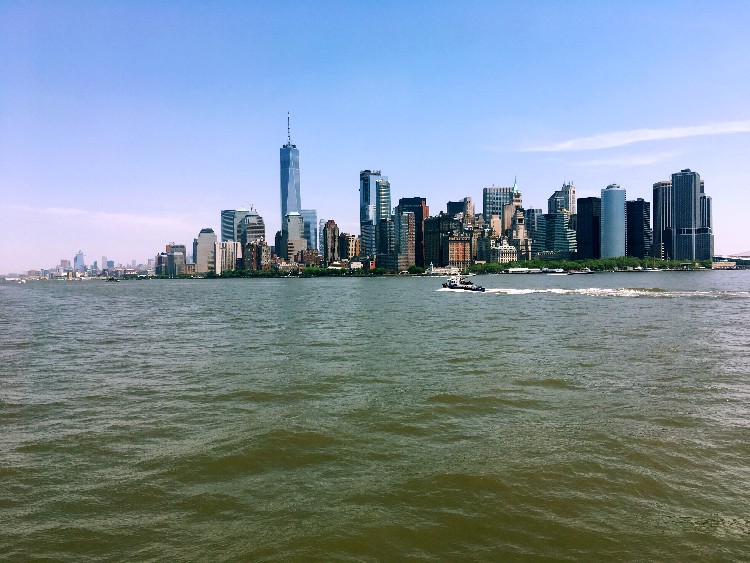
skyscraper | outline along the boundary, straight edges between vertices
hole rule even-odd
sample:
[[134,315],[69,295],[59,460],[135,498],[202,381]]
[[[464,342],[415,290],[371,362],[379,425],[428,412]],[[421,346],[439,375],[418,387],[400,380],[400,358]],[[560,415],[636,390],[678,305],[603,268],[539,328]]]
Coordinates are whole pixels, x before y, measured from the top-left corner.
[[577,216],[577,258],[581,260],[594,259],[600,258],[601,254],[600,232],[601,226],[601,199],[596,197],[588,197],[577,200],[578,211]]
[[414,258],[416,266],[425,267],[424,252],[424,221],[429,215],[429,208],[426,203],[426,199],[421,197],[413,197],[409,198],[401,198],[396,209],[396,216],[400,217],[403,213],[410,212],[414,214]]
[[519,190],[517,184],[514,180],[514,185],[511,187],[487,187],[483,188],[483,207],[482,212],[485,223],[489,225],[492,215],[502,216],[504,206],[513,202],[513,194]]
[[250,214],[250,210],[244,209],[230,210],[221,210],[221,241],[228,241],[239,242],[240,225],[243,219]]
[[673,246],[672,239],[673,235],[672,226],[672,181],[660,181],[653,184],[653,232],[652,253],[653,257],[671,260],[673,255]]
[[84,255],[83,251],[79,250],[75,256],[73,262],[75,271],[85,271],[86,269]]
[[577,207],[575,187],[571,181],[562,185],[561,190],[556,190],[550,198],[548,198],[548,213],[557,213],[565,210],[571,215],[577,215]]
[[711,259],[713,252],[713,239],[711,215],[711,199],[705,194],[704,187],[699,174],[688,169],[684,169],[677,173],[672,174],[672,197],[673,245],[674,253],[673,260],[700,260]]
[[195,265],[195,274],[209,273],[207,272],[212,271],[215,265],[215,259],[214,255],[217,239],[215,232],[210,228],[205,228],[200,231],[198,237],[193,240],[193,258]]
[[265,240],[266,234],[264,220],[255,209],[249,211],[247,215],[243,218],[238,227],[239,234],[237,240],[242,243],[243,250],[246,245],[257,241],[261,239]]
[[296,146],[291,143],[289,120],[288,115],[288,139],[287,144],[280,148],[280,192],[281,214],[281,224],[284,225],[285,218],[289,212],[301,212],[300,178],[299,157],[299,151]]
[[323,259],[324,257],[324,266],[330,266],[332,263],[340,260],[339,237],[339,229],[334,220],[328,220],[323,230],[324,250]]
[[607,188],[601,190],[601,258],[621,257],[626,255],[626,190],[615,184],[610,184]]
[[379,170],[362,170],[360,174],[359,200],[360,206],[360,227],[363,255],[372,257],[376,255],[377,251],[376,237],[377,227],[381,219],[390,219],[390,184],[387,177],[382,176]]
[[307,249],[318,249],[318,226],[317,211],[313,209],[304,209],[299,212],[303,216],[304,232],[304,236],[307,241]]
[[626,255],[642,259],[652,255],[652,232],[650,219],[651,215],[650,203],[638,197],[637,200],[626,201]]

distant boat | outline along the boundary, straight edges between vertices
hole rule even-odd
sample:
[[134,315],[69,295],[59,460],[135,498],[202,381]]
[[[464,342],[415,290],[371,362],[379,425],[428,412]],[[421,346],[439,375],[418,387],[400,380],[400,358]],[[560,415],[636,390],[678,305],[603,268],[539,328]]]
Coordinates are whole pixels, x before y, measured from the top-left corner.
[[443,283],[442,288],[463,290],[484,292],[485,288],[477,285],[470,281],[465,279],[460,276],[453,276],[447,280],[449,281]]
[[592,274],[595,272],[592,272],[589,268],[585,268],[581,270],[569,270],[568,274]]

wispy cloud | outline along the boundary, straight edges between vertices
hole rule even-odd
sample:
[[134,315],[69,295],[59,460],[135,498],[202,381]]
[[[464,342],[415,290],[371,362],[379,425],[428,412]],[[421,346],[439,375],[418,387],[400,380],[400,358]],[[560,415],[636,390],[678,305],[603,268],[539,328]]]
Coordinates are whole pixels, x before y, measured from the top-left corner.
[[750,132],[750,120],[742,120],[684,127],[656,129],[641,129],[604,133],[586,137],[582,137],[551,144],[519,149],[519,152],[565,152],[595,150],[618,147],[640,142],[693,137],[733,134]]
[[594,168],[599,167],[628,167],[647,166],[663,162],[674,158],[681,153],[676,152],[660,152],[662,153],[644,154],[626,155],[608,158],[596,159],[577,161],[574,164],[578,166]]
[[46,207],[36,207],[24,205],[0,204],[0,211],[40,214],[52,217],[64,218],[72,222],[92,223],[114,227],[181,227],[186,219],[176,216],[158,216],[97,211],[92,211],[74,208]]

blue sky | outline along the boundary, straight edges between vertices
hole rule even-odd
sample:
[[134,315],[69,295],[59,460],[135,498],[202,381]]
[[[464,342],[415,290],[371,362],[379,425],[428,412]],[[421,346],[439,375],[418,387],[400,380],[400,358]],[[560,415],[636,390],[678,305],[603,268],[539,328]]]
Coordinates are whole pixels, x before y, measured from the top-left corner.
[[0,2],[0,222],[6,235],[0,239],[0,273],[52,266],[83,249],[89,263],[104,255],[118,262],[145,261],[172,241],[189,245],[203,226],[218,230],[220,209],[254,205],[265,219],[269,238],[279,227],[279,148],[286,140],[286,111],[292,115],[292,141],[300,148],[302,207],[317,209],[320,219],[335,219],[343,231],[357,233],[358,176],[360,169],[377,168],[390,177],[394,204],[399,197],[425,196],[433,214],[445,209],[445,202],[471,195],[480,211],[482,187],[511,185],[516,175],[526,207],[546,207],[546,198],[566,180],[575,181],[579,197],[596,195],[611,182],[626,187],[628,198],[651,198],[651,184],[687,167],[700,173],[713,200],[717,253],[750,251],[750,224],[745,218],[746,175],[742,171],[750,152],[750,4],[743,2],[307,2]]

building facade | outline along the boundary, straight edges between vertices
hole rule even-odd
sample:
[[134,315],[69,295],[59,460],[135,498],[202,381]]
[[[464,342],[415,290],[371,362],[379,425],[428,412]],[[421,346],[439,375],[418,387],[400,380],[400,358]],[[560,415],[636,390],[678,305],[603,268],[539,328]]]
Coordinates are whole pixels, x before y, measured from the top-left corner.
[[313,209],[304,209],[299,212],[303,218],[304,233],[304,237],[307,241],[307,248],[310,250],[318,248],[318,226],[317,211]]
[[325,267],[331,266],[331,264],[340,260],[339,240],[340,234],[337,224],[332,220],[328,220],[325,225],[323,232],[324,247],[323,262]]
[[705,193],[705,187],[699,174],[688,169],[684,169],[677,173],[672,174],[672,237],[673,259],[694,261],[711,259],[713,254],[713,231],[711,215],[711,200]]
[[626,201],[626,255],[641,259],[652,255],[652,244],[653,236],[651,226],[651,208],[650,203],[638,197],[637,200]]
[[653,234],[652,251],[652,255],[657,258],[661,258],[667,260],[671,260],[673,255],[672,204],[672,182],[671,181],[660,181],[653,184],[653,219],[652,230]]
[[214,254],[217,237],[212,228],[205,228],[200,231],[198,237],[193,240],[193,258],[195,265],[195,274],[205,274],[213,271],[215,264]]
[[601,258],[601,244],[600,240],[601,232],[601,199],[596,197],[581,198],[577,200],[577,226],[576,230],[577,236],[577,258],[581,260],[596,259]]
[[377,226],[381,218],[390,216],[390,209],[386,213],[385,208],[386,204],[390,207],[390,184],[387,177],[382,176],[380,170],[362,170],[360,174],[359,196],[360,220],[360,232],[362,251],[364,255],[373,257],[377,254],[376,239]]
[[424,240],[424,221],[429,215],[429,208],[426,202],[426,198],[418,197],[400,198],[395,214],[397,217],[406,212],[411,212],[414,216],[414,259],[416,266],[425,267]]
[[238,209],[234,210],[221,210],[221,240],[239,242],[240,225],[245,217],[250,214],[250,211],[245,209]]

